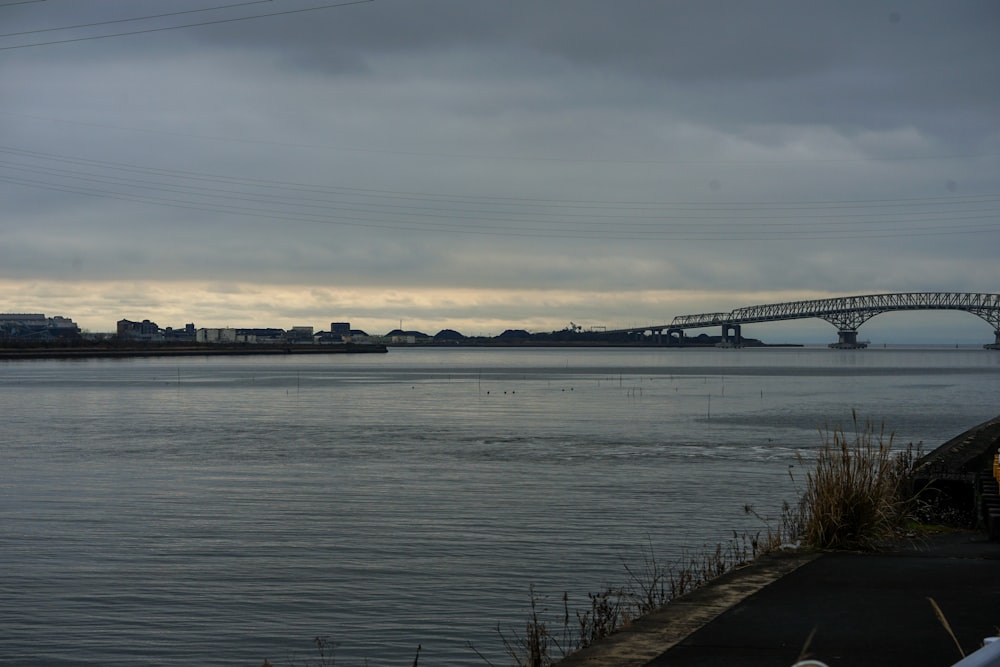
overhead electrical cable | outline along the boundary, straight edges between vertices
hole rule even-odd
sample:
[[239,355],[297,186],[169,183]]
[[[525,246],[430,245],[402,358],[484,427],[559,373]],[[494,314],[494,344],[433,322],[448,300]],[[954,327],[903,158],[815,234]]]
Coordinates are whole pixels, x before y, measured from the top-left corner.
[[78,42],[141,34],[151,33],[190,28],[209,25],[213,25],[302,13],[328,9],[338,8],[374,2],[374,0],[352,0],[338,3],[248,16],[233,17],[193,23],[144,29],[101,35],[97,35],[25,44],[5,46],[0,46],[1,51]]
[[[434,206],[389,203],[369,198],[332,199],[316,196],[303,198],[302,191],[270,192],[157,182],[149,180],[80,172],[66,169],[36,167],[0,160],[0,169],[10,169],[20,176],[28,174],[122,187],[134,187],[149,191],[250,202],[332,211],[346,211],[401,216],[433,216],[460,219],[476,216],[476,220],[496,222],[511,221],[555,225],[604,225],[610,220],[635,226],[654,227],[692,223],[704,225],[732,225],[735,215],[719,215],[714,207],[661,212],[654,215],[637,214],[626,209],[605,213],[553,212],[550,206],[541,211],[526,207],[502,208],[486,203],[476,208],[468,208],[469,202],[456,202],[461,208],[437,201]],[[734,219],[743,222],[751,221],[760,227],[795,227],[805,220],[824,220],[831,225],[872,224],[942,216],[940,205],[914,210],[907,210],[913,205],[907,204],[902,210],[879,211],[821,209],[805,213],[777,213],[767,210],[753,209],[754,216],[743,212]],[[953,202],[964,207],[948,206],[947,215],[953,219],[957,216],[984,213],[989,217],[995,214],[1000,195],[989,201]]]
[[221,10],[251,5],[270,3],[274,0],[251,0],[249,1],[211,7],[187,10],[130,18],[109,20],[68,26],[45,28],[0,34],[0,38],[7,37],[58,31],[69,30],[140,21],[197,13]]
[[348,226],[418,233],[440,233],[539,238],[588,239],[728,240],[881,238],[1000,231],[1000,193],[895,199],[743,202],[653,202],[546,200],[509,197],[415,193],[336,186],[326,186],[171,169],[68,156],[0,145],[0,181],[22,187],[251,219]]
[[[259,207],[203,206],[176,200],[132,196],[126,193],[107,192],[52,186],[44,189],[131,202],[146,203],[182,209],[236,215],[267,220],[271,223],[296,222],[414,232],[445,232],[484,236],[565,239],[567,235],[535,230],[503,231],[492,228],[459,228],[442,224],[425,223],[418,226],[402,226],[384,221],[352,216],[338,216],[335,220],[325,216],[291,215],[281,211],[262,211]],[[825,240],[864,238],[897,238],[901,235],[910,236],[936,236],[1000,231],[995,225],[953,225],[950,219],[947,224],[934,227],[904,230],[900,232],[869,231],[857,232],[846,230],[841,233],[829,230],[802,230],[791,235],[786,231],[772,232],[728,230],[723,232],[713,232],[700,229],[676,234],[643,234],[618,228],[590,233],[575,232],[570,238],[598,240],[652,240],[659,239],[679,241],[728,241]],[[0,182],[28,185],[32,187],[43,187],[31,182],[21,182],[15,178],[0,177]]]
[[[392,216],[384,212],[349,211],[330,214],[313,213],[292,208],[267,208],[237,205],[262,202],[236,200],[238,204],[216,201],[187,200],[126,191],[101,189],[13,177],[0,177],[0,181],[54,191],[193,210],[280,221],[294,221],[413,232],[442,232],[497,236],[513,236],[539,238],[640,239],[713,240],[878,238],[919,235],[1000,231],[994,223],[984,226],[982,222],[970,225],[969,221],[989,220],[1000,222],[996,213],[985,215],[953,215],[925,224],[906,223],[905,227],[879,225],[874,226],[856,222],[849,227],[832,228],[827,223],[819,229],[798,225],[791,229],[772,230],[757,224],[748,225],[738,221],[721,227],[690,223],[646,227],[628,223],[618,224],[604,223],[595,228],[578,225],[569,229],[553,229],[543,226],[526,228],[507,219],[491,220],[460,218],[459,222],[450,222],[437,215]],[[476,222],[503,222],[507,225],[469,226]],[[893,226],[903,221],[889,221]]]
[[0,152],[21,157],[121,171],[148,174],[180,179],[286,189],[303,192],[355,193],[361,195],[424,201],[433,201],[516,204],[522,206],[585,209],[601,208],[638,210],[683,209],[726,211],[744,211],[750,209],[775,210],[813,210],[823,208],[839,209],[864,207],[871,208],[914,206],[952,205],[956,203],[996,203],[1000,198],[1000,194],[964,195],[950,195],[933,197],[779,201],[771,200],[734,200],[723,202],[700,200],[655,201],[647,200],[576,200],[516,197],[491,195],[469,195],[420,192],[343,186],[328,186],[246,177],[237,177],[194,171],[185,171],[47,153],[0,145]]
[[1000,153],[971,153],[967,154],[826,158],[764,159],[694,159],[678,160],[607,158],[573,158],[546,156],[503,155],[480,153],[406,150],[348,146],[321,145],[235,137],[227,137],[90,122],[10,112],[0,109],[1,114],[47,122],[158,135],[237,144],[270,146],[370,154],[377,154],[443,159],[464,159],[523,162],[582,164],[684,165],[757,166],[783,166],[805,164],[831,164],[976,160],[998,158]]

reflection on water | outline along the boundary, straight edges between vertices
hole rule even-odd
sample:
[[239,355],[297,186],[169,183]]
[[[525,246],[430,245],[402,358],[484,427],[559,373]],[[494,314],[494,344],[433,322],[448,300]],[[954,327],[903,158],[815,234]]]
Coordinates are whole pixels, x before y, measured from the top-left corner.
[[816,447],[824,424],[850,426],[851,411],[885,422],[898,441],[935,445],[996,414],[1000,353],[978,350],[790,350],[392,350],[387,356],[10,362],[0,367],[0,464],[0,594],[0,661],[4,664],[254,664],[307,658],[312,636],[333,634],[341,664],[403,664],[421,643],[428,664],[461,665],[478,662],[468,643],[499,664],[505,661],[495,628],[522,626],[530,588],[583,605],[588,592],[624,577],[621,561],[651,544],[661,560],[728,537],[736,529],[760,527],[741,513],[745,503],[776,511],[795,491],[796,453]]

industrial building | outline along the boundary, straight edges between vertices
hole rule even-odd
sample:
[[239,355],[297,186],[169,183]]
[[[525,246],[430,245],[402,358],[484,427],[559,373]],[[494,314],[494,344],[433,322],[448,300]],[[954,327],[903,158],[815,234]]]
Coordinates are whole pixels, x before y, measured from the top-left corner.
[[78,337],[80,333],[79,327],[70,319],[62,316],[47,317],[43,314],[0,314],[0,339],[7,340],[30,341],[64,340]]

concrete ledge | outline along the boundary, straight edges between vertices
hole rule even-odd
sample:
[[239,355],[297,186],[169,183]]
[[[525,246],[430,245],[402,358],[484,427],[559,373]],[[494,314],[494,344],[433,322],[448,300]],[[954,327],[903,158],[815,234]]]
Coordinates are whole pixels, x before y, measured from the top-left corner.
[[559,667],[640,667],[649,662],[740,602],[782,577],[819,557],[818,552],[796,552],[788,551],[764,556],[749,564],[724,575],[697,589],[672,601],[664,607],[641,618],[607,638],[570,655],[558,663]]

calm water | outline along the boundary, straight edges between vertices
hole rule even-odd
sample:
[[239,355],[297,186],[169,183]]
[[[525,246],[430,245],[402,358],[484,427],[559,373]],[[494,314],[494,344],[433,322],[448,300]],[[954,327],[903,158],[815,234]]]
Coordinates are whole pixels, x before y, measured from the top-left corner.
[[921,442],[931,448],[1000,412],[1000,353],[978,349],[900,349],[852,351],[795,348],[763,350],[394,350],[383,356],[0,362],[0,665],[260,665],[265,656],[278,665],[310,659],[314,635],[331,635],[341,665],[410,665],[419,642],[422,665],[483,665],[469,643],[499,666],[507,663],[495,628],[523,628],[531,585],[556,608],[564,590],[581,609],[590,590],[625,581],[622,559],[638,558],[650,545],[661,562],[728,538],[734,529],[761,527],[742,513],[746,502],[769,514],[796,495],[788,467],[819,443],[824,423],[850,425],[851,410],[885,423],[898,443]]

